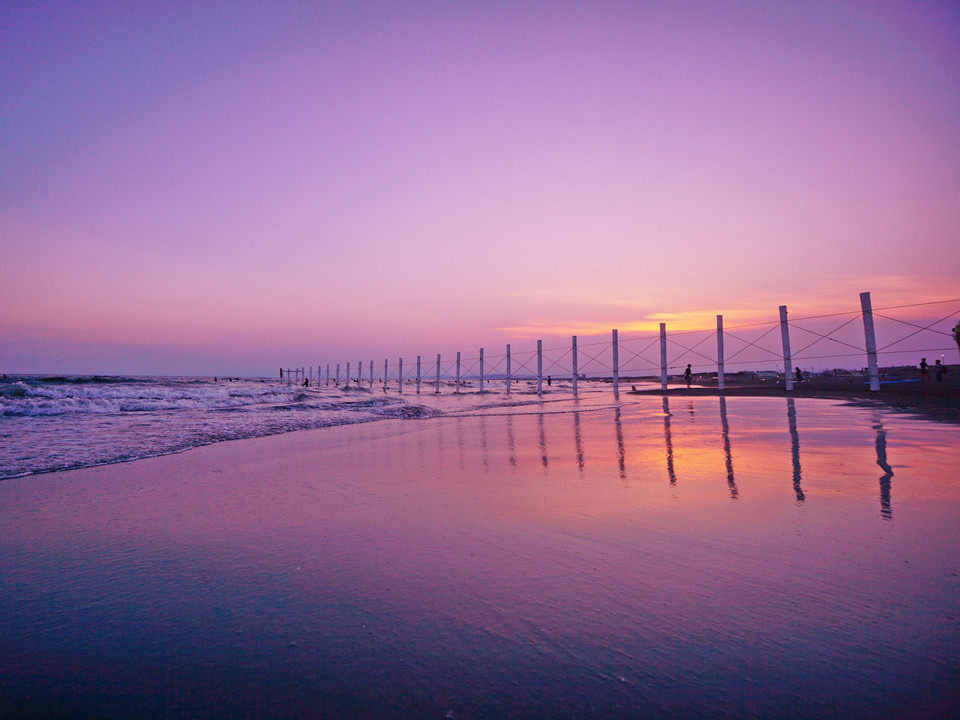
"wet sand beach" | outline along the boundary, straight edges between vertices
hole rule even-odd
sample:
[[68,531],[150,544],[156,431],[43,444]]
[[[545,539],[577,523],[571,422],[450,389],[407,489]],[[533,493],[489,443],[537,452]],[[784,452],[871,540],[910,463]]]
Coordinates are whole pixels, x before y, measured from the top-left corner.
[[0,482],[0,578],[0,717],[254,718],[820,717],[948,717],[960,702],[960,494],[958,429],[889,410],[808,397],[710,397],[690,393],[586,407],[525,405],[507,413],[375,422],[221,443],[163,457]]

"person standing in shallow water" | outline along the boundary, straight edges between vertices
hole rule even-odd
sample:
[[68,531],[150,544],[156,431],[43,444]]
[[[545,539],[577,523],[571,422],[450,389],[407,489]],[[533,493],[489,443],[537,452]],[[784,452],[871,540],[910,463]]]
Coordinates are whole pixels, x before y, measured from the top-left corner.
[[690,388],[691,384],[692,376],[691,364],[687,364],[686,368],[684,372],[684,379],[687,387]]

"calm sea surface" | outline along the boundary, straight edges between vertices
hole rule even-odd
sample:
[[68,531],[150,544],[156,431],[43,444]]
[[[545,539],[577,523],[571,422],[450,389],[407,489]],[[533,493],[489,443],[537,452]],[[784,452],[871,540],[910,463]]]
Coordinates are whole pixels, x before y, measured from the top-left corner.
[[642,718],[867,718],[956,717],[960,697],[960,426],[808,398],[642,398],[614,407],[606,400],[505,406],[475,403],[460,414],[343,426],[203,447],[181,455],[0,481],[0,717]]

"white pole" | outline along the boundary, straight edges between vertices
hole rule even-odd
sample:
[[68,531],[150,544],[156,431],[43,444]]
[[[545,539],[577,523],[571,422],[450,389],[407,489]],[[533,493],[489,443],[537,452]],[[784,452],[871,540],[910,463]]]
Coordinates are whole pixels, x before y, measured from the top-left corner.
[[339,386],[340,376],[340,365],[338,362],[336,365],[336,374],[335,381],[337,386]]
[[368,387],[372,392],[374,381],[374,361],[370,359],[369,364],[369,370]]
[[440,392],[441,361],[441,356],[442,355],[438,354],[436,364],[436,387],[435,394],[439,394]]
[[326,363],[326,385],[329,386],[330,376],[330,365]]
[[357,386],[359,390],[361,386],[362,378],[363,362],[358,360],[357,367],[358,373]]
[[619,359],[618,336],[618,329],[612,329],[612,352],[613,374],[613,389],[615,397],[619,397]]
[[574,396],[577,396],[578,392],[578,371],[577,336],[573,335],[572,338],[572,387]]
[[419,354],[417,357],[416,386],[416,393],[419,395],[421,392],[421,357]]
[[345,385],[348,389],[350,387],[351,379],[351,371],[350,373],[351,366],[349,362],[346,365],[346,380]]
[[511,379],[511,345],[507,343],[506,348],[506,392],[509,396],[511,392],[512,377]]
[[461,376],[461,354],[458,350],[456,358],[456,372],[455,393],[458,394],[460,393]]
[[403,389],[403,359],[399,357],[398,368],[398,393],[402,395]]
[[868,362],[869,384],[871,391],[879,391],[880,387],[877,350],[872,308],[871,292],[862,292],[860,296],[862,311]]
[[537,390],[538,396],[542,396],[542,340],[537,340]]
[[783,354],[785,374],[785,390],[792,391],[794,387],[793,378],[793,373],[788,323],[787,316],[787,306],[783,305],[779,307],[781,333],[783,349]]
[[314,381],[313,372],[313,366],[309,366],[309,378],[311,385]]
[[667,390],[667,348],[666,327],[666,323],[660,323],[660,347],[661,379],[661,386],[662,390]]
[[385,393],[387,392],[388,376],[388,362],[386,358],[384,361],[383,388],[383,392]]
[[480,372],[479,389],[481,393],[484,391],[484,349],[480,347],[480,356],[479,358]]
[[722,391],[725,387],[724,364],[724,348],[723,325],[723,316],[718,313],[717,319],[718,377],[718,389]]

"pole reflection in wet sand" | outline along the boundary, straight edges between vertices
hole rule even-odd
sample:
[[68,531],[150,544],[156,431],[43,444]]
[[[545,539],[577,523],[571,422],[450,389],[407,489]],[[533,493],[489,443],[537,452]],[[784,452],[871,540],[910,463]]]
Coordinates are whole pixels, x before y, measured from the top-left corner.
[[664,433],[668,476],[671,485],[676,485],[677,480],[674,468],[674,462],[672,438],[671,427],[671,415],[668,398],[664,396],[662,401],[664,422]]
[[487,437],[487,426],[485,417],[481,416],[479,419],[480,443],[481,455],[481,461],[485,472],[489,472],[489,457]]
[[739,492],[735,482],[732,458],[726,402],[726,398],[720,395],[719,399],[722,434],[727,480],[731,498],[738,499]]
[[546,438],[544,416],[542,412],[537,415],[538,421],[538,433],[539,445],[541,456],[541,460],[543,468],[547,468],[548,466],[547,443]]
[[618,459],[619,475],[621,479],[626,480],[625,458],[624,439],[621,418],[621,410],[619,406],[614,409],[614,418],[617,446],[617,455]]
[[578,468],[582,475],[584,468],[584,452],[580,416],[580,412],[577,411],[573,412],[575,448],[576,453]]
[[894,475],[893,468],[887,463],[887,449],[886,432],[882,423],[881,414],[876,412],[873,427],[876,431],[876,448],[877,464],[885,473],[879,478],[881,511],[881,515],[884,520],[892,520],[891,497],[891,479]]
[[793,398],[787,398],[787,412],[790,436],[791,438],[791,454],[793,470],[793,485],[796,496],[797,502],[802,502],[806,499],[801,486],[801,471],[799,447],[799,436],[797,428],[797,423],[795,403]]

